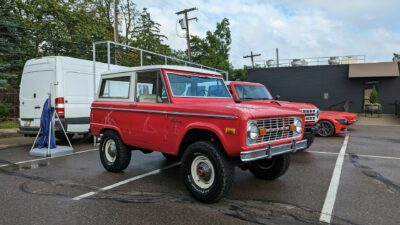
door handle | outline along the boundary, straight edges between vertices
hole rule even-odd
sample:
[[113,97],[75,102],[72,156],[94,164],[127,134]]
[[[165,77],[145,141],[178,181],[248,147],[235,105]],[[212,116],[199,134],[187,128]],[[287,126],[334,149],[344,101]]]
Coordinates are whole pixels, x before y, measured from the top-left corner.
[[42,107],[38,106],[33,107],[36,109],[40,109]]

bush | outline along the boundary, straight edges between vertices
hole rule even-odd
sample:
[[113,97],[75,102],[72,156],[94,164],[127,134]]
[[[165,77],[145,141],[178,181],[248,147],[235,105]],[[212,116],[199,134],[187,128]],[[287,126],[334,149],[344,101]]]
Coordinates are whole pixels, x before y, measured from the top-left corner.
[[375,86],[374,85],[370,95],[369,100],[369,101],[371,104],[375,104],[378,103],[378,94]]
[[0,121],[2,121],[6,120],[9,116],[10,112],[12,108],[12,105],[11,104],[6,102],[1,102],[0,100]]

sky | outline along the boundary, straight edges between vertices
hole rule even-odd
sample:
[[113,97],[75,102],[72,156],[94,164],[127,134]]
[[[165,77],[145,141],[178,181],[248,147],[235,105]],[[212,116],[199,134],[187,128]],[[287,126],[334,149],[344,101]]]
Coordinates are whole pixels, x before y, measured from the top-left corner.
[[392,61],[393,53],[400,53],[400,0],[338,0],[332,1],[324,0],[231,0],[227,1],[213,0],[143,0],[135,2],[138,9],[146,7],[155,21],[161,24],[161,32],[169,38],[164,42],[174,49],[186,50],[186,39],[179,36],[184,36],[184,31],[176,24],[179,17],[174,13],[186,8],[198,7],[197,11],[190,12],[190,16],[199,18],[198,22],[192,21],[190,25],[190,34],[204,37],[208,30],[215,31],[216,22],[220,22],[224,17],[229,18],[232,40],[230,55],[230,61],[236,69],[251,64],[249,59],[244,59],[243,55],[249,55],[251,51],[262,54],[254,60],[275,59],[275,49],[279,48],[279,59],[307,58],[352,55],[366,55],[366,62]]

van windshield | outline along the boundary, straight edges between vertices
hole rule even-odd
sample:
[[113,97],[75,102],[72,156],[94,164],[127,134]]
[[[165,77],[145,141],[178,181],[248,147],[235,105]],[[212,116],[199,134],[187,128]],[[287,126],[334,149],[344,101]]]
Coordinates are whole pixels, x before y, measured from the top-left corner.
[[231,98],[231,97],[226,87],[222,78],[208,77],[203,76],[187,75],[180,75],[172,73],[168,73],[167,75],[172,90],[173,96],[178,97],[197,97],[220,98]]
[[268,90],[263,86],[242,85],[235,85],[235,88],[239,98],[241,99],[239,100],[272,100],[272,97]]

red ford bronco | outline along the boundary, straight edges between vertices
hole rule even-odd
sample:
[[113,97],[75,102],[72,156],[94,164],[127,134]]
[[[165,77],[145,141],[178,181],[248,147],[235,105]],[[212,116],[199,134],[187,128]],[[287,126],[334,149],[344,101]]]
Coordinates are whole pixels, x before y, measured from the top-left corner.
[[226,83],[236,102],[260,105],[260,104],[264,105],[279,104],[279,105],[291,108],[295,110],[299,110],[305,114],[305,128],[304,139],[307,139],[307,146],[304,150],[308,148],[312,145],[315,135],[318,131],[319,127],[317,123],[319,119],[320,110],[314,105],[309,103],[304,103],[284,101],[278,100],[279,96],[277,99],[274,99],[268,90],[263,84],[250,82],[233,81],[231,82],[226,82]]
[[193,196],[200,201],[208,203],[216,202],[228,192],[232,185],[235,165],[248,170],[257,177],[268,180],[278,178],[286,172],[290,163],[290,152],[303,149],[307,146],[307,141],[303,140],[304,114],[296,110],[286,109],[277,105],[273,106],[236,104],[233,100],[220,73],[182,66],[144,66],[117,71],[109,71],[102,75],[97,96],[91,107],[90,129],[93,135],[102,137],[99,148],[101,161],[106,171],[117,172],[124,170],[131,162],[131,150],[140,150],[146,153],[154,151],[160,152],[169,160],[173,159],[181,160],[181,172],[186,187]]

